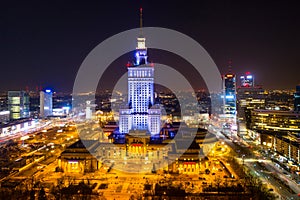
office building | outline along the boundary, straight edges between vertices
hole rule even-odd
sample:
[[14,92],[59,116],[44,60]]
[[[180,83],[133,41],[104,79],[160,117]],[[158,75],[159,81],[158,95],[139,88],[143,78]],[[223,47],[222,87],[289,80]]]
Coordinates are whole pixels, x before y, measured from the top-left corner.
[[224,106],[223,110],[224,114],[236,115],[236,75],[230,72],[223,76],[223,98]]
[[7,106],[7,92],[0,92],[0,111],[4,111],[8,109]]
[[265,107],[265,101],[266,97],[265,90],[261,87],[255,87],[247,88],[241,87],[237,89],[237,116],[240,121],[247,121],[246,112],[250,111],[248,110],[259,109],[264,109]]
[[85,110],[86,120],[91,120],[93,117],[93,111],[95,110],[96,104],[94,104],[90,101],[86,101],[86,108]]
[[38,91],[33,90],[35,91],[31,91],[29,92],[30,108],[30,116],[34,118],[39,118],[40,116],[40,93],[39,89]]
[[24,118],[28,118],[30,116],[29,109],[29,94],[24,91],[8,91],[8,109],[10,113],[10,119],[13,120]]
[[254,77],[250,72],[246,72],[244,75],[240,76],[240,86],[243,87],[254,87]]
[[266,98],[267,96],[265,90],[260,86],[255,86],[253,81],[254,77],[250,73],[246,73],[246,75],[242,76],[241,81],[241,86],[237,88],[237,110],[238,134],[242,132],[246,132],[246,128],[248,129],[250,128],[251,118],[251,110],[256,109],[265,109],[266,103]]
[[291,132],[300,132],[300,114],[295,112],[287,111],[264,110],[263,110],[252,110],[251,115],[251,127],[249,127],[253,130],[260,131],[272,131]]
[[[261,144],[270,148],[277,152],[280,159],[281,165],[284,159],[286,163],[283,165],[288,168],[294,170],[299,170],[300,162],[300,150],[299,146],[300,126],[300,114],[295,112],[290,111],[270,110],[251,110],[251,126],[249,132],[249,136],[255,140],[257,144]],[[292,163],[297,163],[297,166],[296,166]]]
[[6,110],[7,111],[3,110],[5,111],[0,111],[0,125],[3,123],[5,123],[9,121],[10,112]]
[[40,117],[43,118],[47,117],[52,115],[52,108],[53,110],[52,104],[53,106],[52,101],[52,91],[49,89],[44,90],[46,91],[40,91]]

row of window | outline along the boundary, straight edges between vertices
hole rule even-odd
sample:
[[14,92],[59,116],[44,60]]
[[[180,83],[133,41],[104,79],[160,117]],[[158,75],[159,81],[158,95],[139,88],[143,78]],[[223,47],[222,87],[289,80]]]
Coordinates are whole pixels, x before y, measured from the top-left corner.
[[153,70],[129,70],[129,72],[128,72],[130,77],[153,77]]

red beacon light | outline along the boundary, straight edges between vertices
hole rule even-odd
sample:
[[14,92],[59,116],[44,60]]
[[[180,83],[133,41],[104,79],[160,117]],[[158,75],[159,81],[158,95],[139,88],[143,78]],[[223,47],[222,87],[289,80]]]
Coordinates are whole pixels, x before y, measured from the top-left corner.
[[152,67],[154,67],[154,63],[151,62],[150,65]]
[[131,63],[129,61],[126,65],[126,67],[130,67],[131,65]]

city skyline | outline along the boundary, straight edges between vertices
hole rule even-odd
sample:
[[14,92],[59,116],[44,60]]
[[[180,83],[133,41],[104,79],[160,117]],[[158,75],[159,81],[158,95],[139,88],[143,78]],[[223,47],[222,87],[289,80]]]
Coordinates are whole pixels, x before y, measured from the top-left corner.
[[[59,1],[43,4],[31,2],[11,5],[13,12],[4,12],[5,22],[15,22],[16,26],[7,29],[3,26],[1,51],[5,53],[1,62],[8,64],[1,79],[0,90],[0,199],[119,199],[123,200],[176,199],[246,199],[293,200],[300,198],[300,87],[296,62],[297,38],[281,29],[285,25],[289,33],[297,34],[298,28],[294,27],[297,18],[291,5],[276,2],[271,4],[250,2],[238,3],[227,1],[215,3],[200,1],[187,3],[176,1],[151,2],[141,1],[116,3]],[[281,67],[286,60],[290,61],[291,66]],[[255,27],[263,30],[247,31]],[[294,88],[290,90],[279,89],[283,87]],[[287,45],[294,39],[294,46]],[[5,44],[11,45],[6,51]],[[279,90],[269,90],[273,86]]]
[[[27,86],[31,88],[38,86],[54,88],[58,91],[66,91],[70,92],[78,69],[87,54],[97,45],[107,38],[122,31],[138,27],[138,8],[143,6],[145,15],[144,26],[153,26],[174,29],[192,37],[203,46],[212,57],[222,74],[227,72],[228,60],[232,60],[232,69],[238,76],[249,70],[256,78],[256,83],[267,89],[294,89],[300,81],[298,77],[297,54],[300,42],[297,36],[299,32],[299,18],[296,14],[297,10],[293,3],[285,4],[279,2],[263,3],[254,1],[241,3],[223,1],[216,3],[200,2],[201,6],[192,1],[188,4],[177,1],[152,2],[136,1],[132,3],[120,2],[117,6],[113,3],[92,2],[88,3],[66,2],[68,1],[43,5],[39,2],[11,4],[6,2],[1,13],[2,25],[0,53],[3,57],[0,62],[6,74],[2,79],[0,90],[16,90],[23,89]],[[163,54],[156,55],[155,50],[148,49],[152,59],[151,62],[158,62],[165,63],[177,69],[187,68],[189,73],[191,67],[184,61],[177,62],[178,58],[172,59],[175,55]],[[118,72],[113,79],[125,73],[129,55],[123,55],[112,64],[109,71]],[[107,76],[103,80],[108,83],[107,87],[111,87],[111,72],[107,72]],[[199,77],[188,75],[191,82],[199,82]],[[205,88],[202,83],[196,87]]]

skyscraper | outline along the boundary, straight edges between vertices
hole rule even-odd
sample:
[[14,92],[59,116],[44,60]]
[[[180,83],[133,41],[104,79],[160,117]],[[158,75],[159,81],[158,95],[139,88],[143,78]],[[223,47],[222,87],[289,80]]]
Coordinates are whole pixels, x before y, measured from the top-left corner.
[[297,85],[296,87],[296,91],[294,95],[294,111],[299,112],[300,112],[300,85]]
[[264,109],[265,107],[265,99],[266,97],[264,89],[260,86],[258,86],[254,85],[254,75],[247,71],[244,75],[240,76],[240,87],[237,88],[237,115],[239,120],[244,121],[245,121],[247,116],[246,117],[245,112],[247,112],[247,110],[258,109]]
[[235,115],[236,113],[236,77],[234,73],[229,72],[223,76],[223,82],[224,100],[224,114],[231,114]]
[[25,118],[29,117],[29,94],[24,91],[8,91],[8,109],[10,112],[10,119],[13,120],[19,119],[21,118]]
[[51,116],[52,114],[52,108],[53,110],[52,105],[53,105],[52,100],[52,91],[49,89],[44,90],[46,91],[40,91],[40,117],[44,118],[48,116]]
[[[145,37],[142,36],[142,30],[141,35],[137,39],[137,45],[135,53],[135,61],[133,64],[127,63],[128,75],[128,105],[124,108],[120,109],[119,125],[119,129],[120,133],[129,133],[130,130],[145,130],[152,135],[160,133],[160,118],[161,112],[159,106],[154,105],[154,68],[152,64],[148,62],[147,48],[145,44]],[[140,18],[140,25],[142,29],[142,18]]]
[[255,109],[265,109],[266,96],[265,91],[261,86],[258,86],[254,85],[254,75],[249,72],[247,72],[243,75],[239,77],[241,82],[240,87],[237,88],[237,118],[238,130],[237,134],[240,136],[246,135],[248,133],[247,129],[250,129],[251,119],[251,112]]
[[240,76],[241,86],[242,87],[254,87],[254,77],[250,72],[246,72],[244,75]]

